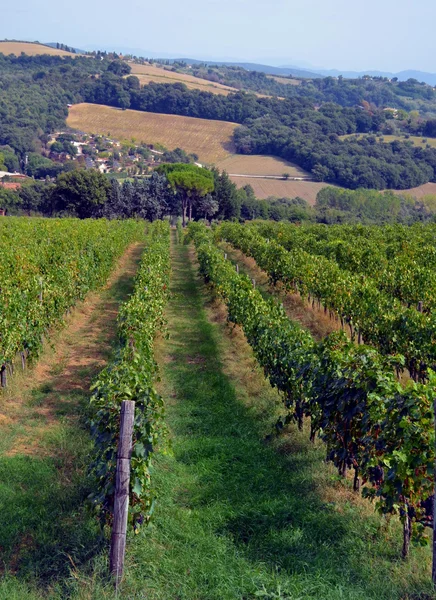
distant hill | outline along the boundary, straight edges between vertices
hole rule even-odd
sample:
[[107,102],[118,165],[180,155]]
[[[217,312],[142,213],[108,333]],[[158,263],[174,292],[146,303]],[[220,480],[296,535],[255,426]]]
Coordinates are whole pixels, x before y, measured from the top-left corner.
[[[86,54],[87,51],[82,49],[76,48],[78,47],[68,46],[71,48],[77,53],[80,54]],[[58,42],[48,42],[44,45],[57,49],[57,46]]]
[[[432,73],[415,70],[406,70],[396,73],[384,71],[371,70],[363,71],[351,71],[332,69],[329,70],[325,69],[315,69],[322,77],[332,76],[330,77],[337,77],[341,75],[346,78],[354,79],[368,75],[378,77],[387,77],[391,79],[395,77],[400,81],[406,81],[409,79],[415,79],[420,82],[424,82],[432,86],[436,86],[436,73]],[[293,66],[284,66],[283,69],[290,69],[292,72]]]
[[202,64],[224,66],[233,66],[243,68],[250,71],[256,71],[265,73],[269,75],[285,76],[286,77],[290,75],[297,77],[313,79],[314,78],[323,78],[321,74],[295,67],[276,67],[268,65],[246,62],[234,62],[212,61],[205,61],[187,58],[180,58],[176,59],[170,59],[170,62],[184,61],[189,64],[194,65]]
[[15,41],[4,40],[0,42],[0,53],[7,55],[14,54],[18,56],[24,53],[30,56],[45,54],[65,56],[74,56],[74,54],[63,50],[57,49],[55,43],[55,47],[37,42]]
[[[341,75],[344,77],[353,79],[361,77],[365,75],[378,76],[391,78],[396,77],[401,81],[405,81],[411,78],[416,79],[420,82],[424,82],[432,86],[436,86],[436,73],[425,72],[417,70],[406,70],[396,73],[385,71],[378,71],[369,69],[365,71],[355,71],[332,69],[326,69],[308,66],[300,67],[294,65],[272,66],[267,64],[242,61],[204,60],[189,58],[173,58],[170,54],[162,52],[158,58],[155,52],[138,48],[114,47],[101,47],[100,50],[113,51],[124,54],[129,54],[139,57],[152,57],[156,60],[166,60],[173,62],[182,60],[192,65],[202,64],[232,66],[238,66],[250,71],[262,72],[269,75],[284,76],[294,75],[295,77],[308,79],[319,78],[330,76],[337,77]],[[97,46],[89,46],[87,50],[98,50]],[[52,43],[48,45],[55,46],[57,45]],[[81,52],[77,48],[76,52]]]

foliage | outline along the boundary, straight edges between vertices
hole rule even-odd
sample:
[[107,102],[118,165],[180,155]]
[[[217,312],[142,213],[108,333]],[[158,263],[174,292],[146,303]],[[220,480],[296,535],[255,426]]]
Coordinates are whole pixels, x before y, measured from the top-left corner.
[[[329,458],[334,462],[341,474],[345,474],[347,468],[355,469],[355,490],[359,488],[359,475],[367,483],[365,494],[377,497],[377,507],[382,513],[398,513],[404,524],[404,555],[408,553],[409,521],[422,522],[425,504],[433,488],[434,456],[434,418],[431,399],[435,392],[435,379],[431,379],[428,386],[412,383],[405,388],[394,378],[393,361],[384,359],[375,349],[351,343],[341,331],[316,344],[308,332],[287,319],[283,306],[263,298],[259,291],[255,290],[247,277],[238,275],[232,265],[212,243],[210,234],[199,224],[190,224],[188,239],[194,239],[202,273],[228,305],[228,319],[242,327],[249,343],[271,384],[281,391],[289,414],[285,421],[294,417],[303,427],[303,414],[311,417],[311,437],[318,431],[327,444]],[[415,534],[422,535],[422,529],[415,527]],[[397,357],[394,363],[399,364],[401,358]]]
[[87,218],[94,215],[97,207],[104,205],[107,201],[110,188],[110,184],[107,178],[101,172],[94,170],[77,170],[69,173],[64,173],[59,176],[52,194],[52,204],[54,213],[65,213],[75,215],[81,218]]
[[365,224],[403,223],[408,224],[421,221],[434,220],[434,211],[427,207],[424,201],[416,201],[412,196],[396,194],[387,191],[382,193],[375,190],[360,189],[356,190],[344,190],[332,187],[325,187],[318,193],[315,208],[317,222],[329,224],[359,222]]
[[0,222],[0,249],[2,261],[2,276],[0,306],[0,366],[13,362],[18,352],[24,352],[34,359],[41,349],[44,336],[48,336],[50,328],[61,324],[64,314],[79,300],[83,300],[88,291],[96,288],[105,282],[116,260],[130,243],[141,236],[143,226],[132,221],[119,222],[95,221],[28,219],[10,217]]
[[414,379],[425,379],[427,369],[436,363],[436,357],[434,340],[436,333],[436,319],[433,313],[421,313],[414,307],[403,306],[401,302],[378,287],[371,278],[342,270],[338,264],[328,258],[311,254],[298,246],[288,251],[281,244],[283,233],[276,231],[277,241],[269,238],[274,237],[274,228],[267,225],[252,228],[228,223],[218,228],[217,235],[222,236],[244,252],[255,259],[261,268],[266,271],[273,283],[281,282],[287,290],[318,302],[319,306],[323,305],[325,312],[329,311],[340,318],[342,326],[349,325],[351,334],[354,340],[356,335],[367,343],[373,345],[384,355],[404,355],[405,365]]
[[[180,196],[182,206],[183,222],[184,227],[186,223],[187,210],[189,209],[189,220],[191,220],[193,207],[200,209],[199,203],[201,198],[214,190],[214,178],[211,172],[195,165],[180,163],[162,165],[156,170],[161,174],[165,174],[170,185]],[[213,204],[209,203],[207,210],[202,213],[214,214],[218,208]]]
[[130,520],[136,533],[142,523],[150,518],[153,505],[153,493],[150,475],[151,456],[162,428],[163,414],[163,402],[153,386],[157,375],[157,367],[154,357],[154,339],[157,332],[162,331],[165,322],[163,314],[169,291],[170,254],[169,249],[169,226],[167,222],[157,221],[149,227],[148,241],[136,279],[134,292],[129,300],[121,307],[118,319],[119,335],[119,347],[115,357],[101,373],[92,388],[94,392],[91,402],[92,414],[91,424],[95,443],[95,456],[92,469],[97,481],[97,489],[92,499],[104,522],[110,521],[113,511],[115,484],[116,462],[121,404],[125,400],[135,400],[135,413],[130,488]]

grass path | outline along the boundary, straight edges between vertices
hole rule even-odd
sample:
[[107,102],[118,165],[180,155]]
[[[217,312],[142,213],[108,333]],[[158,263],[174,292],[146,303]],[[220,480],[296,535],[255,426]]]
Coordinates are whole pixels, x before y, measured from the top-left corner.
[[116,318],[119,305],[132,290],[134,277],[143,247],[136,243],[122,257],[104,289],[90,294],[72,311],[63,330],[52,337],[53,347],[48,346],[34,368],[23,374],[18,373],[11,381],[11,385],[0,398],[0,572],[16,575],[6,584],[0,585],[0,598],[25,598],[18,582],[27,579],[48,587],[51,578],[60,579],[85,563],[100,549],[102,542],[94,520],[84,511],[84,501],[89,492],[85,472],[89,460],[90,438],[84,422],[84,412],[89,396],[90,383],[109,358],[116,335]]
[[414,550],[409,563],[398,560],[401,544],[397,523],[380,520],[370,506],[337,481],[336,476],[323,462],[324,450],[322,444],[312,445],[296,430],[272,442],[264,441],[280,411],[280,399],[264,380],[239,329],[226,327],[224,310],[197,278],[192,249],[173,244],[172,298],[168,312],[170,338],[161,345],[159,358],[162,365],[161,391],[168,401],[167,409],[171,446],[155,460],[153,475],[159,498],[152,527],[130,542],[127,575],[122,597],[155,600],[245,600],[258,598],[296,600],[380,600],[421,599],[434,597],[429,595],[413,595],[417,590],[431,592],[427,550]]

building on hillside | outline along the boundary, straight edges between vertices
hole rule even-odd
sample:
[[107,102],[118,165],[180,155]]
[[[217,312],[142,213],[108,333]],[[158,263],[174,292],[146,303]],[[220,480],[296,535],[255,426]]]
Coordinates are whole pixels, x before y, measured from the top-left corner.
[[1,180],[0,181],[0,187],[5,189],[14,190],[20,189],[22,187],[22,183],[16,182],[5,182]]

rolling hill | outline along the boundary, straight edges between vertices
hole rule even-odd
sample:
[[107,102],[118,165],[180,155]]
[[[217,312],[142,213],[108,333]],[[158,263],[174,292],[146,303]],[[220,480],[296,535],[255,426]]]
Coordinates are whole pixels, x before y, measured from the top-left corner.
[[180,147],[189,153],[197,153],[200,161],[209,164],[218,162],[230,156],[234,151],[232,140],[232,134],[238,125],[234,123],[201,119],[197,118],[119,109],[100,105],[82,103],[74,106],[70,110],[67,122],[69,127],[89,133],[95,133],[109,135],[121,140],[133,139],[151,144],[160,144],[169,149]]
[[129,62],[132,70],[131,75],[137,76],[140,81],[141,85],[145,85],[151,82],[172,84],[177,83],[183,83],[190,89],[197,89],[214,93],[227,95],[228,93],[239,91],[234,88],[186,74],[174,72],[168,69],[148,64],[143,65]]
[[200,161],[206,164],[214,164],[220,169],[234,174],[270,176],[281,176],[286,172],[292,177],[308,177],[308,173],[296,165],[282,159],[271,156],[243,155],[235,154],[232,138],[233,133],[238,124],[226,122],[163,114],[113,108],[107,106],[83,103],[74,106],[70,109],[67,123],[69,127],[89,133],[109,134],[118,139],[133,139],[151,144],[160,144],[171,150],[179,147],[190,153],[198,154]]
[[257,198],[261,199],[265,199],[269,197],[288,198],[294,198],[299,197],[303,199],[312,206],[315,204],[317,195],[320,190],[330,185],[322,182],[301,181],[297,181],[281,179],[268,179],[244,177],[236,177],[232,176],[231,179],[239,188],[249,185],[252,187]]
[[65,56],[76,56],[76,54],[68,52],[46,45],[36,42],[6,41],[0,41],[0,53],[7,55],[14,54],[18,56],[24,53],[30,56],[42,55],[43,54]]
[[224,170],[230,174],[235,174],[259,176],[283,176],[285,173],[292,177],[310,177],[310,174],[298,166],[283,159],[272,156],[258,155],[247,155],[235,154],[221,161],[216,165],[220,170]]

